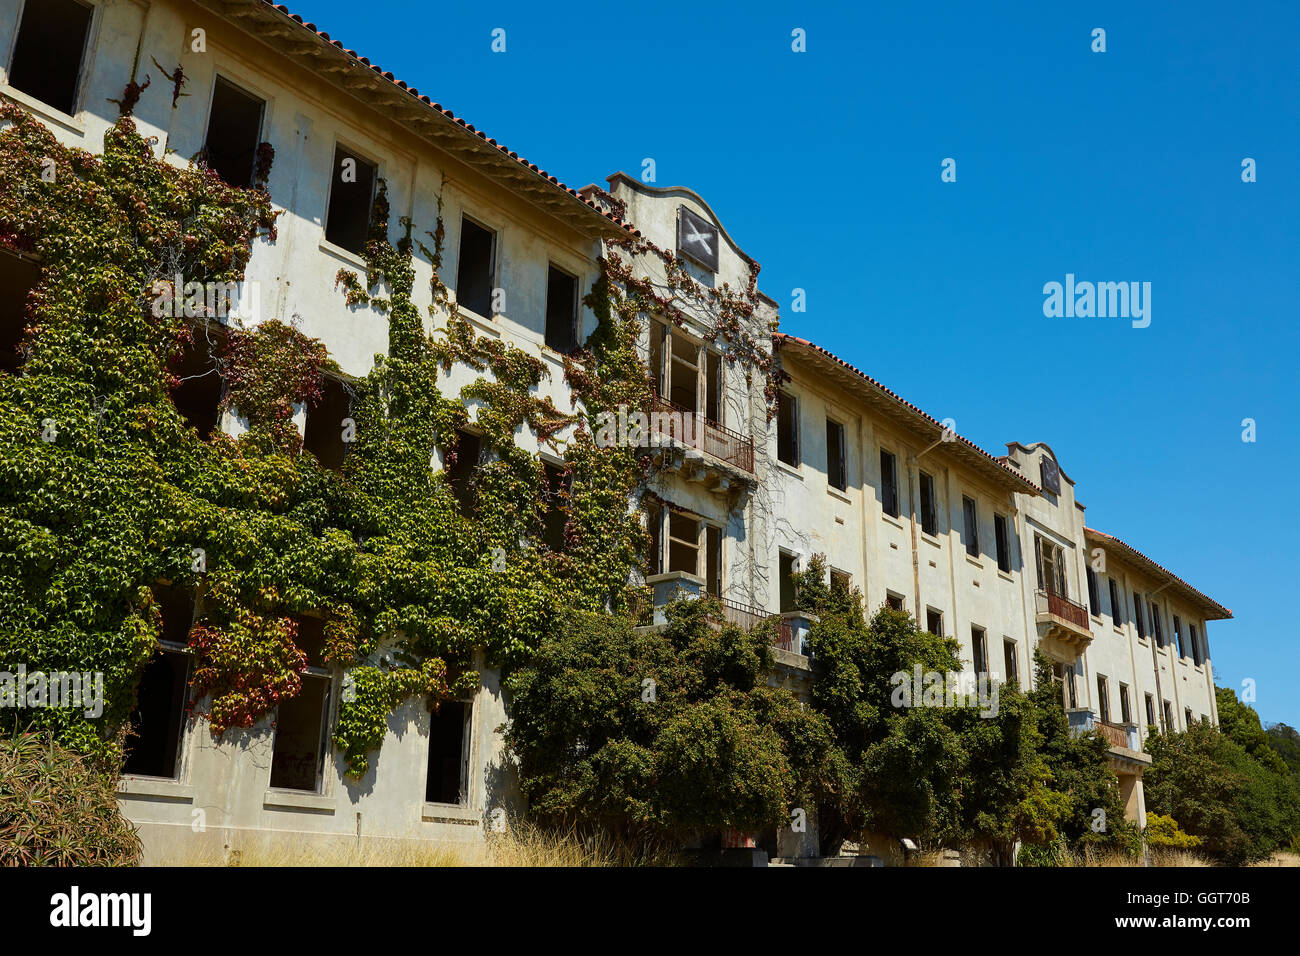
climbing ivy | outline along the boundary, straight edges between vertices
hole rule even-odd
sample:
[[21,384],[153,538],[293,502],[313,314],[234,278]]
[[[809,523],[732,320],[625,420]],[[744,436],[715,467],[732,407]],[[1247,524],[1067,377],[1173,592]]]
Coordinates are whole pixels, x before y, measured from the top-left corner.
[[[388,317],[389,345],[366,376],[350,384],[355,435],[340,471],[330,470],[303,449],[294,413],[320,402],[325,374],[338,371],[323,344],[274,318],[251,328],[155,307],[160,291],[182,299],[172,282],[239,283],[257,240],[275,241],[277,219],[267,188],[274,153],[263,143],[253,189],[231,188],[201,162],[181,165],[159,159],[129,114],[138,90],[128,87],[99,157],[64,145],[15,104],[0,108],[0,244],[36,260],[40,276],[28,299],[20,373],[0,375],[0,665],[104,672],[106,711],[97,721],[71,709],[15,710],[14,722],[48,729],[77,750],[111,761],[121,757],[118,730],[135,706],[135,687],[163,629],[153,588],[166,583],[197,595],[197,615],[188,637],[195,659],[192,682],[214,734],[254,725],[300,690],[309,655],[299,638],[303,617],[323,618],[323,658],[346,673],[334,738],[352,776],[363,776],[398,703],[422,694],[430,705],[472,692],[479,667],[521,664],[571,612],[620,610],[647,539],[630,504],[646,481],[650,462],[629,449],[597,447],[587,417],[622,403],[645,407],[650,381],[636,349],[643,311],[669,306],[611,257],[585,300],[599,321],[587,344],[564,362],[573,405],[565,411],[538,394],[550,371],[543,361],[478,333],[457,310],[440,277],[444,232],[441,218],[418,240],[409,218],[392,228],[385,185],[380,182],[361,273],[341,269],[334,283],[347,307],[370,306]],[[215,342],[224,414],[240,422],[241,434],[201,437],[172,403],[175,359],[198,335]],[[433,461],[456,464],[459,432],[472,418],[483,448],[462,503]],[[724,293],[722,339],[739,343],[745,363],[763,360]],[[428,324],[414,300],[417,252],[434,267]],[[516,440],[522,431],[565,463],[559,490],[551,488],[539,455]],[[542,546],[542,528],[552,506],[566,519],[563,549]],[[447,390],[450,369],[471,367],[478,377],[458,391]]]

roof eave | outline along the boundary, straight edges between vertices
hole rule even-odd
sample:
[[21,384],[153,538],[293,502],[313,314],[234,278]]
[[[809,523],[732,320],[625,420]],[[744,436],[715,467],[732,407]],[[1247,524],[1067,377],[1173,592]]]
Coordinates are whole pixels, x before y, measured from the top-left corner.
[[489,179],[514,192],[549,215],[581,233],[598,237],[627,236],[630,228],[553,177],[447,111],[416,90],[315,29],[313,25],[266,0],[192,0],[197,4],[276,52],[321,77],[368,108],[375,109]]

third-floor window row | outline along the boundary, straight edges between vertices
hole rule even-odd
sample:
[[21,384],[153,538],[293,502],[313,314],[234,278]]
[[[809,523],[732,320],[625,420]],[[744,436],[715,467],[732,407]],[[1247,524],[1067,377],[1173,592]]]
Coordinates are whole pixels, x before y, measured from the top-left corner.
[[[65,114],[76,114],[81,96],[95,7],[80,0],[43,0],[25,3],[7,72],[8,85]],[[225,183],[242,189],[256,183],[260,148],[266,137],[267,100],[232,78],[217,73],[211,86],[206,129],[199,156]],[[363,255],[369,234],[380,169],[379,161],[340,141],[333,149],[324,220],[324,239],[331,244],[356,255]],[[505,310],[493,298],[498,287],[499,232],[466,215],[460,223],[456,284],[457,305],[487,319]],[[578,277],[555,263],[548,265],[543,340],[551,349],[569,354],[580,342]]]

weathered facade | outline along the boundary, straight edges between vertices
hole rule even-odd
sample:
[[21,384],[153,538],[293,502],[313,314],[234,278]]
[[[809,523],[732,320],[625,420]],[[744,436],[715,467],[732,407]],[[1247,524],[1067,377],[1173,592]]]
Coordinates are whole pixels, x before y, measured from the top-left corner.
[[[605,186],[573,191],[309,26],[262,0],[0,0],[0,95],[31,110],[64,143],[96,152],[118,112],[109,102],[154,59],[183,66],[188,96],[174,108],[171,86],[155,77],[134,109],[136,123],[169,162],[185,163],[221,136],[273,144],[277,158],[270,196],[282,214],[276,243],[258,242],[246,278],[259,294],[241,305],[242,322],[276,316],[323,342],[346,375],[363,376],[388,348],[386,317],[368,305],[347,305],[334,284],[340,267],[364,271],[348,209],[331,194],[337,163],[351,159],[364,181],[385,180],[393,212],[427,229],[440,217],[448,229],[444,273],[454,300],[479,333],[504,340],[548,363],[548,393],[558,408],[570,407],[563,356],[596,325],[582,298],[599,276],[599,259],[633,234],[676,254],[705,288],[747,290],[754,309],[745,333],[777,354],[788,377],[769,422],[761,378],[729,366],[710,342],[711,317],[683,302],[674,316],[647,314],[641,347],[659,397],[654,411],[692,417],[660,447],[654,492],[643,504],[655,545],[646,580],[664,597],[681,590],[714,593],[740,624],[785,611],[781,673],[798,690],[809,679],[788,575],[818,552],[875,606],[890,602],[913,613],[922,625],[960,640],[968,673],[1029,680],[1036,647],[1053,659],[1073,722],[1104,727],[1132,818],[1142,820],[1142,739],[1155,726],[1182,730],[1190,720],[1217,720],[1206,622],[1231,616],[1227,610],[1123,542],[1087,526],[1071,482],[1047,445],[1011,443],[1005,456],[990,456],[848,364],[803,339],[772,332],[778,307],[754,285],[757,269],[702,198],[687,188],[658,188],[618,173]],[[507,716],[496,674],[484,669],[482,687],[449,727],[412,699],[392,713],[382,756],[359,782],[347,779],[339,754],[323,754],[321,771],[303,786],[272,786],[275,721],[216,740],[194,719],[184,722],[170,743],[176,759],[122,781],[122,808],[142,830],[149,861],[162,861],[228,845],[236,832],[284,840],[374,837],[449,841],[474,839],[515,801],[497,730]],[[49,68],[64,84],[32,81],[25,65],[37,53],[38,27],[64,55]],[[322,668],[320,727],[327,733],[344,681],[336,669]],[[417,306],[428,312],[432,266],[415,256]],[[660,260],[643,254],[633,267],[666,288]],[[454,391],[478,373],[455,367],[446,382]],[[218,427],[237,434],[238,416],[228,414]],[[536,438],[525,429],[518,440],[536,452]],[[312,410],[302,409],[299,425],[310,431]]]

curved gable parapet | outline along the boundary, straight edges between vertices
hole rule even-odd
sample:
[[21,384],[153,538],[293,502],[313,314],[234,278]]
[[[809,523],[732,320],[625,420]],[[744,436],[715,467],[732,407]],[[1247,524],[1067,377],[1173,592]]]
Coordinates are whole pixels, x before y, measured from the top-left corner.
[[693,190],[684,186],[670,186],[660,187],[645,183],[619,170],[607,178],[611,190],[619,183],[625,184],[643,195],[666,199],[677,198],[687,199],[697,206],[718,229],[720,235],[736,255],[756,270],[761,268],[758,262],[744,251],[730,235],[725,226],[706,200]]
[[1077,484],[1064,470],[1060,465],[1059,457],[1047,442],[1035,442],[1028,445],[1013,441],[1006,444],[1009,454],[1019,451],[1027,454],[1031,454],[1040,449],[1044,449],[1056,464],[1061,477],[1067,481],[1073,486]]

